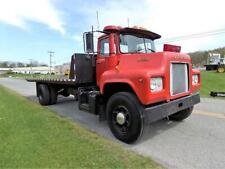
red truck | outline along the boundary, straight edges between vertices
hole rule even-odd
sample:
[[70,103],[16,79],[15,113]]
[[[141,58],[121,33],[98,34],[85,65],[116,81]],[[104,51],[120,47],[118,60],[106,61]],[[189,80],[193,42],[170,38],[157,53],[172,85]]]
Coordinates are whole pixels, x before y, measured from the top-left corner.
[[58,95],[68,96],[72,94],[78,101],[79,109],[88,111],[99,116],[100,120],[107,120],[110,128],[115,137],[124,142],[131,143],[138,139],[142,132],[144,125],[165,118],[170,120],[181,121],[188,117],[192,112],[194,105],[200,102],[199,89],[200,91],[200,71],[192,69],[191,58],[186,54],[180,53],[180,47],[166,44],[163,52],[155,52],[155,48],[154,41],[162,36],[144,29],[114,26],[106,26],[103,31],[98,31],[104,34],[98,37],[97,52],[94,51],[93,31],[83,33],[85,53],[76,53],[72,55],[70,73],[69,78],[63,79],[26,79],[29,81],[36,82],[36,86],[37,96],[41,105],[47,105],[56,104]]

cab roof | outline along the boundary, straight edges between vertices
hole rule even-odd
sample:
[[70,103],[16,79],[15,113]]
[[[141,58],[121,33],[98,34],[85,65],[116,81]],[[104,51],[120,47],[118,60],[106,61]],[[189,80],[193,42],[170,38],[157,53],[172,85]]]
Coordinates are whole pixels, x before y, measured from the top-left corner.
[[161,35],[157,34],[146,29],[141,27],[128,27],[112,26],[108,26],[104,27],[103,31],[105,32],[114,33],[118,32],[119,33],[127,33],[136,34],[140,35],[140,34],[145,36],[153,40],[161,38]]

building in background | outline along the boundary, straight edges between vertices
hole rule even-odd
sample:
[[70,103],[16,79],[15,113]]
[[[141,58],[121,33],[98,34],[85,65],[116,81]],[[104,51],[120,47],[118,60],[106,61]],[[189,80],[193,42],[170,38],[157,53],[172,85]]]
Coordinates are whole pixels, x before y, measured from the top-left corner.
[[65,63],[67,64],[59,65],[55,66],[54,68],[56,73],[62,75],[63,75],[70,70],[70,63]]
[[[14,73],[30,74],[49,74],[50,72],[50,67],[45,66],[42,66],[38,67],[24,67],[8,68],[0,68],[0,74],[6,73],[8,71],[12,71]],[[53,73],[55,73],[55,70],[53,66],[51,69],[52,74]]]

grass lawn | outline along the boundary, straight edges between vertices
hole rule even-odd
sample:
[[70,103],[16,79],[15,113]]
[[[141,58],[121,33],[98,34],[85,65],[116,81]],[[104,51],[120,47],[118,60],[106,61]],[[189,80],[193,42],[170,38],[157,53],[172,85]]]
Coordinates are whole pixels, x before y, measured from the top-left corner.
[[[201,75],[202,79],[201,77],[202,83],[201,90],[200,92],[201,96],[206,97],[210,97],[210,95],[209,95],[211,91],[214,91],[225,92],[225,73],[218,73],[215,71],[201,71]],[[217,96],[216,98],[218,98]]]
[[136,168],[163,168],[151,160],[151,159],[138,155],[133,152],[126,150],[119,145],[83,128],[67,119],[58,116],[53,112],[30,101],[1,86],[0,87],[0,168],[97,168]]
[[[5,77],[20,78],[25,78],[23,79],[28,78],[59,78],[62,76],[60,75],[56,75],[42,74],[28,74],[16,73],[12,73],[10,74],[0,74],[0,78],[3,77],[1,78]],[[63,77],[65,77],[64,75]]]

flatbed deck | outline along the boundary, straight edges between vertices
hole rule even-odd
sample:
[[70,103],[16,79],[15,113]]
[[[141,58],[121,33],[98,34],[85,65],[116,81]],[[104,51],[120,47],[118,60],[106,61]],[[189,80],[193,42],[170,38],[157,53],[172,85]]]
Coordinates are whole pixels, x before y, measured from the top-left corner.
[[25,79],[29,82],[34,82],[42,84],[58,85],[65,86],[76,87],[91,86],[89,85],[94,86],[96,85],[92,83],[90,83],[84,82],[76,80],[77,79],[63,78],[27,78],[29,79]]
[[54,79],[56,78],[28,78],[30,79],[25,79],[30,82],[44,83],[59,84],[68,84],[73,85],[77,84],[76,79],[60,78]]

